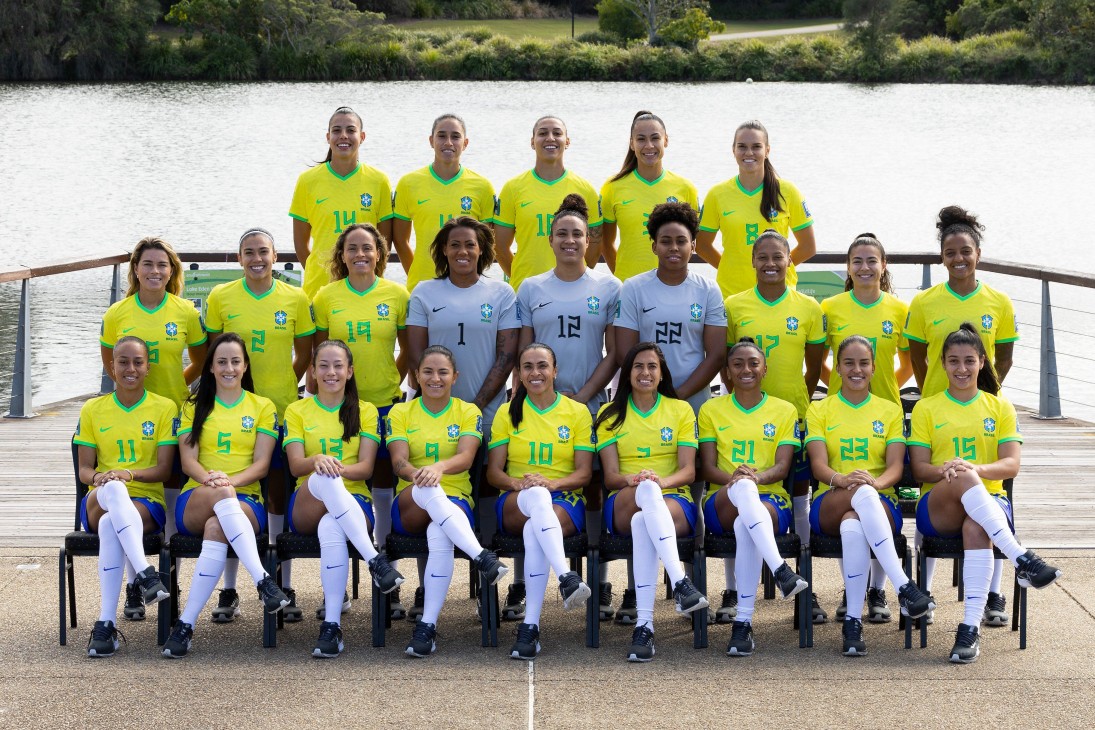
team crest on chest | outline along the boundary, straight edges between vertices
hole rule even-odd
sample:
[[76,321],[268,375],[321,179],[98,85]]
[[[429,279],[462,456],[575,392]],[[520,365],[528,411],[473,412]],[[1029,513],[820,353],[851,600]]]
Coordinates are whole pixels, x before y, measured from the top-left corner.
[[487,323],[491,322],[493,314],[493,307],[490,303],[485,303],[480,306],[481,317],[481,321]]
[[595,296],[589,296],[586,301],[589,314],[598,314],[600,306],[600,299]]
[[243,430],[250,430],[254,427],[255,423],[255,419],[250,416],[243,416],[241,420],[241,425]]
[[663,444],[668,444],[672,443],[673,437],[673,429],[669,427],[663,427],[660,431],[660,437]]
[[559,440],[564,443],[569,441],[571,433],[569,428],[566,426],[559,426],[557,430]]
[[168,322],[165,326],[165,332],[168,337],[173,337],[177,336],[178,332],[178,325],[174,322]]
[[155,427],[153,421],[144,421],[141,427],[143,436],[147,438],[153,437],[155,432]]
[[463,196],[460,200],[461,211],[466,213],[471,211],[472,205],[472,198],[468,196]]
[[786,319],[786,325],[788,332],[796,332],[799,326],[799,322],[798,318],[792,316]]
[[366,210],[370,209],[373,201],[371,194],[365,193],[360,196],[361,207]]
[[703,308],[700,304],[696,303],[692,303],[689,310],[692,322],[697,322],[701,321],[703,314]]
[[880,436],[884,434],[884,424],[880,420],[876,420],[872,422],[872,429],[875,434]]
[[993,318],[990,314],[986,314],[981,317],[981,325],[983,329],[988,330],[992,328],[993,324]]
[[280,310],[274,313],[274,320],[276,325],[282,326],[286,325],[287,321],[287,312]]
[[996,428],[996,423],[994,419],[990,418],[986,418],[983,420],[983,424],[985,432],[991,434],[995,432]]
[[459,428],[457,424],[449,424],[446,429],[447,436],[451,439],[456,439],[459,435]]
[[384,318],[388,317],[390,313],[390,309],[389,305],[382,303],[383,304],[378,304],[376,308],[378,317]]
[[882,323],[882,330],[885,335],[892,335],[894,331],[894,326],[893,322],[885,319]]
[[776,428],[774,424],[770,423],[763,424],[763,430],[764,436],[768,439],[774,438],[776,433]]

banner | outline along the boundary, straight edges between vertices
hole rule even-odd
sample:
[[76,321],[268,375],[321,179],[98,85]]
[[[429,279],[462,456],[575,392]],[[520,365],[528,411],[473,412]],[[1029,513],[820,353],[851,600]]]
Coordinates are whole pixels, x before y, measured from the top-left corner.
[[[238,267],[234,269],[188,269],[184,271],[184,279],[182,297],[191,301],[199,311],[204,321],[206,310],[205,303],[208,295],[215,286],[237,280],[243,277],[244,273],[242,268]],[[273,275],[275,280],[283,281],[298,287],[302,284],[302,270],[295,269],[274,270]]]

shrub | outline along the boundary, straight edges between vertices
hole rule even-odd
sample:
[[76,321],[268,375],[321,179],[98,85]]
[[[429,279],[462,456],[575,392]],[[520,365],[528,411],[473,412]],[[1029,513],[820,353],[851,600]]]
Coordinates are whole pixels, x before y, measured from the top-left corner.
[[691,50],[696,49],[700,40],[705,40],[713,34],[722,33],[726,28],[725,24],[709,17],[705,11],[696,7],[688,9],[683,17],[672,21],[664,26],[660,34],[661,38],[679,47]]
[[598,15],[598,30],[613,34],[626,40],[637,39],[646,39],[647,31],[640,19],[619,0],[601,0],[596,6]]

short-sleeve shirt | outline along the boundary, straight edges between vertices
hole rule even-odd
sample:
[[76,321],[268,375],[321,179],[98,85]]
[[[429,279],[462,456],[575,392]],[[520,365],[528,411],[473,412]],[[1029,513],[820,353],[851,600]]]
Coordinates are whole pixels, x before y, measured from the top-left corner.
[[536,473],[553,480],[568,476],[575,471],[575,452],[593,452],[592,416],[586,407],[557,393],[555,402],[541,412],[526,396],[521,423],[515,428],[507,412],[494,420],[489,445],[490,450],[502,445],[507,445],[506,473],[517,479],[529,473]]
[[957,295],[945,281],[917,294],[910,304],[905,335],[907,339],[927,344],[927,373],[922,391],[924,396],[933,395],[947,389],[948,383],[942,363],[942,350],[945,339],[965,322],[971,322],[979,333],[991,362],[995,363],[996,344],[1016,342],[1020,337],[1012,302],[1007,295],[979,282],[975,290],[966,296]]
[[198,346],[206,342],[207,338],[198,310],[191,301],[166,292],[163,302],[153,309],[144,308],[136,294],[127,297],[110,306],[103,317],[100,340],[102,346],[112,349],[122,336],[135,336],[144,340],[149,350],[149,372],[144,385],[151,392],[171,399],[178,407],[187,396],[188,391],[183,372],[183,352],[186,348]]
[[[555,384],[557,390],[576,394],[585,385],[604,356],[604,331],[614,322],[618,308],[621,286],[620,282],[610,274],[587,269],[579,279],[569,282],[559,279],[553,270],[526,279],[517,293],[517,303],[522,327],[532,327],[535,341],[550,345],[560,366]],[[603,393],[598,393],[588,403],[590,413],[596,413],[604,400]]]
[[[763,231],[773,228],[786,238],[793,232],[812,226],[814,221],[802,195],[795,185],[784,179],[779,179],[782,211],[770,211],[768,216],[761,214],[760,207],[763,185],[751,191],[744,189],[737,177],[713,186],[705,198],[699,229],[710,232],[721,232],[723,253],[716,278],[725,297],[750,289],[756,285],[755,270],[752,265],[752,246]],[[787,273],[787,286],[793,289],[799,280],[794,265],[789,263]]]
[[[931,452],[931,465],[940,466],[952,459],[960,458],[975,464],[987,464],[995,462],[999,457],[999,445],[1011,441],[1022,442],[1014,407],[1009,401],[980,390],[971,401],[963,403],[944,391],[920,400],[913,409],[911,434],[907,445],[929,448]],[[989,493],[1004,494],[1003,481],[985,479],[984,484]],[[925,493],[934,485],[924,484],[921,492]]]
[[[293,402],[286,411],[285,420],[287,434],[283,444],[287,447],[291,443],[302,443],[306,457],[322,454],[334,457],[347,466],[358,463],[361,439],[369,439],[379,444],[381,440],[381,427],[376,407],[367,401],[360,401],[360,431],[347,441],[343,440],[344,428],[338,416],[342,403],[333,408],[328,408],[321,403],[316,395],[310,398]],[[365,480],[344,480],[345,488],[352,494],[369,495],[370,491]],[[307,483],[307,474],[298,479],[298,488]]]
[[[597,452],[615,444],[618,453],[620,472],[626,474],[635,474],[645,470],[652,470],[662,478],[678,471],[678,447],[698,448],[698,434],[694,412],[686,401],[663,397],[659,394],[653,407],[646,413],[639,411],[629,397],[625,420],[617,429],[609,429],[612,419],[608,419],[597,427]],[[690,497],[690,489],[687,485],[662,491],[665,493],[676,494]]]
[[389,405],[401,396],[400,384],[401,380],[395,360],[395,349],[398,333],[406,327],[409,298],[407,290],[402,285],[377,277],[369,289],[359,292],[345,279],[325,285],[314,298],[313,305],[317,329],[326,333],[328,338],[342,340],[347,344],[354,358],[355,374],[361,399],[380,407]]
[[[408,402],[394,404],[385,419],[385,434],[387,442],[403,441],[408,443],[410,464],[421,466],[451,458],[457,454],[460,438],[468,436],[482,440],[482,418],[478,408],[457,398],[451,398],[448,405],[437,414],[427,410],[420,397]],[[472,487],[469,473],[443,474],[440,485],[447,496],[459,498],[472,506]],[[400,478],[396,490],[397,494],[411,484]]]
[[[227,404],[217,399],[203,426],[198,442],[198,461],[206,470],[221,471],[232,477],[250,467],[254,462],[255,445],[259,434],[266,434],[274,439],[278,438],[276,407],[270,399],[245,391],[235,403]],[[187,400],[182,409],[182,424],[178,431],[179,439],[183,438],[193,430],[194,404]],[[236,493],[259,499],[261,495],[261,485],[257,481],[246,485],[235,485]],[[200,485],[191,477],[183,487],[184,492]]]
[[[444,345],[454,353],[459,377],[453,388],[453,397],[472,403],[496,360],[497,336],[500,331],[520,328],[515,295],[511,287],[501,281],[480,277],[473,286],[465,288],[454,286],[448,278],[423,281],[411,296],[407,325],[427,327],[429,345]],[[495,414],[505,399],[505,385],[484,408],[483,417],[485,428],[489,429]]]
[[299,175],[289,212],[292,218],[308,223],[311,227],[312,249],[305,267],[303,289],[311,300],[322,286],[330,282],[331,257],[338,237],[347,226],[359,223],[377,224],[392,217],[392,193],[389,179],[386,174],[362,163],[345,177],[338,175],[327,161]]
[[566,196],[573,193],[583,197],[589,211],[589,227],[601,225],[599,197],[592,185],[578,175],[565,171],[561,177],[549,182],[539,177],[534,170],[529,170],[507,181],[500,192],[494,221],[496,225],[514,229],[517,247],[511,267],[510,282],[515,292],[526,278],[548,271],[555,266],[555,258],[550,246],[551,226],[555,213]]
[[[81,409],[74,443],[96,450],[97,472],[147,469],[156,467],[158,447],[177,444],[176,432],[178,408],[171,400],[146,390],[139,401],[128,409],[119,402],[115,392],[87,400]],[[144,498],[164,505],[163,484],[131,481],[125,484],[131,497]]]
[[245,278],[216,286],[207,298],[206,325],[209,333],[234,332],[242,337],[250,357],[250,366],[256,393],[272,399],[280,416],[284,415],[286,407],[297,399],[298,378],[293,368],[294,342],[296,338],[311,336],[315,330],[308,298],[302,290],[285,282],[274,280],[271,288],[261,295],[254,294],[248,287]]
[[[676,388],[681,386],[705,359],[704,330],[706,326],[722,327],[727,325],[726,311],[718,288],[714,281],[691,270],[680,285],[673,286],[665,284],[658,278],[656,270],[651,270],[625,281],[621,293],[621,302],[615,326],[639,332],[639,340],[655,342],[663,351]],[[696,414],[703,402],[710,398],[710,391],[705,386],[688,400]]]
[[871,381],[871,392],[891,402],[900,404],[899,386],[896,379],[894,358],[899,349],[908,349],[903,337],[908,310],[908,305],[890,293],[882,292],[880,298],[871,304],[864,304],[857,299],[851,290],[821,301],[821,308],[827,319],[827,346],[833,351],[833,367],[829,380],[829,392],[834,394],[840,391],[841,378],[837,369],[837,350],[843,341],[853,335],[862,335],[870,341],[875,352],[875,371]]
[[762,297],[757,288],[727,297],[725,304],[728,322],[727,343],[731,344],[743,337],[751,337],[764,350],[767,366],[767,373],[764,379],[764,391],[793,404],[801,419],[805,417],[809,399],[803,374],[807,344],[824,344],[826,340],[826,323],[820,305],[812,298],[789,288],[777,300],[770,302]]
[[695,210],[699,210],[698,192],[694,184],[682,176],[666,171],[654,181],[646,181],[635,170],[621,179],[607,181],[601,188],[601,205],[604,222],[616,224],[618,233],[617,261],[614,273],[622,282],[657,266],[657,258],[652,249],[652,243],[647,230],[649,216],[656,205],[667,202],[686,202]]
[[[904,444],[904,414],[901,405],[871,394],[860,404],[854,406],[838,392],[820,401],[811,403],[807,413],[807,429],[805,442],[820,441],[825,444],[830,468],[843,475],[862,468],[876,478],[886,470],[886,452],[889,445],[895,443]],[[820,483],[814,499],[831,488],[829,484]],[[895,498],[893,486],[881,492]]]
[[[698,419],[699,443],[713,442],[716,446],[718,468],[731,475],[740,465],[747,465],[759,472],[775,466],[778,446],[791,445],[797,452],[802,446],[795,432],[797,413],[790,403],[764,394],[758,404],[748,410],[739,404],[734,393],[710,400],[701,407]],[[782,483],[757,485],[759,493],[787,496]]]
[[412,222],[415,242],[415,253],[407,280],[407,288],[412,293],[419,282],[436,278],[435,264],[429,251],[435,236],[446,221],[459,216],[469,216],[484,222],[491,222],[495,203],[493,186],[486,178],[464,167],[450,180],[444,181],[434,173],[430,165],[403,176],[397,183],[394,204],[395,218]]

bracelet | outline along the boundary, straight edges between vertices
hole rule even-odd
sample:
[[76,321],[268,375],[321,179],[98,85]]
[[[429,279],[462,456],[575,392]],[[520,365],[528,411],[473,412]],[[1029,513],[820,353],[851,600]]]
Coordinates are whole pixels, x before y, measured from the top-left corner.
[[831,478],[829,483],[829,487],[832,489],[835,478],[838,474],[838,473],[834,471],[834,473]]
[[129,479],[127,479],[127,483],[129,481],[135,481],[135,477],[134,472],[130,469],[125,469],[129,476]]

